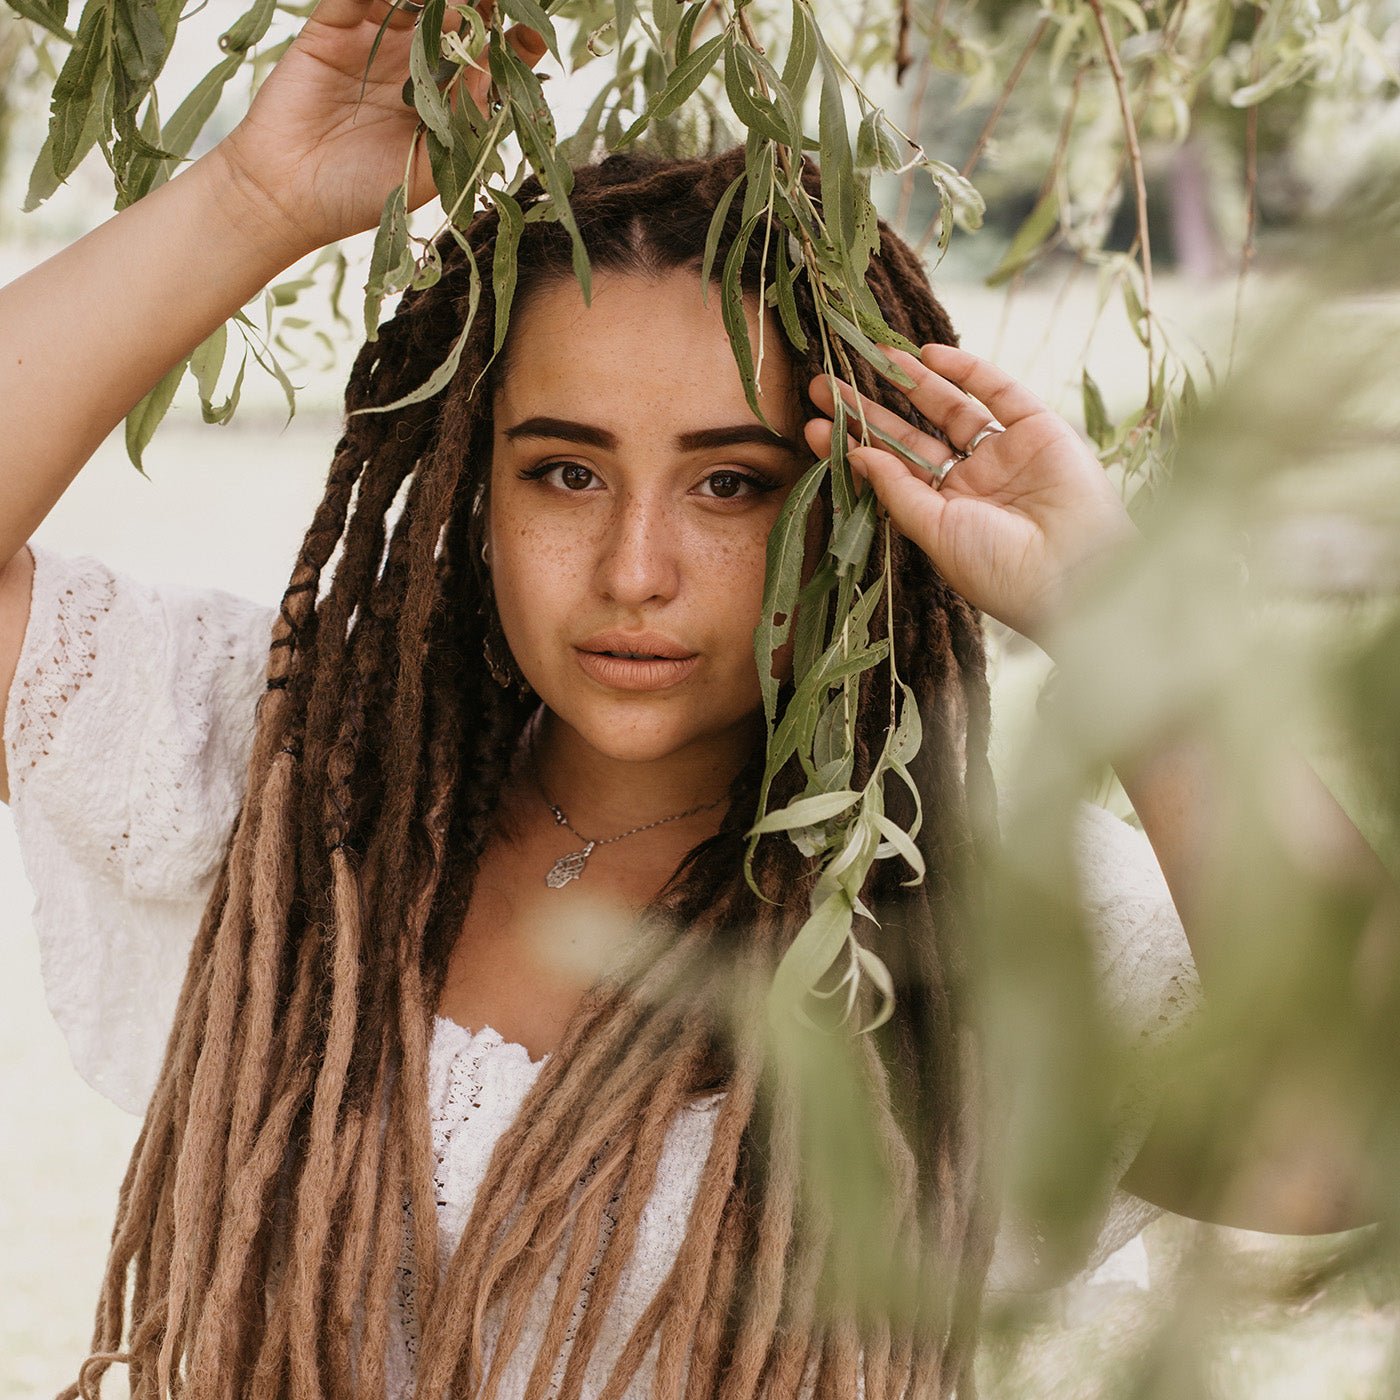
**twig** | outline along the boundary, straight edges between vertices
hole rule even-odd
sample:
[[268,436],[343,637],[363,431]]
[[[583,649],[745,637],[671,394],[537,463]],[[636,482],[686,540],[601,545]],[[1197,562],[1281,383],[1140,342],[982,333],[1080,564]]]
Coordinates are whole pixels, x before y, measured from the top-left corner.
[[912,25],[912,0],[899,0],[899,18],[895,60],[896,84],[901,86],[905,75],[913,60],[910,45],[910,36]]
[[964,178],[969,178],[976,166],[992,133],[1002,116],[1012,94],[1049,25],[1049,15],[1042,16],[1012,70],[998,98],[996,105],[975,141],[973,148],[960,172]]
[[1101,0],[1087,0],[1094,14],[1113,78],[1122,120],[1129,163],[1134,186],[1138,235],[1143,276],[1143,300],[1148,377],[1148,405],[1154,409],[1155,359],[1152,300],[1153,287],[1151,246],[1149,233],[1146,184],[1135,119],[1119,54],[1111,33]]
[[[932,59],[926,52],[921,62],[911,97],[907,119],[911,133],[917,138],[920,132],[922,107],[932,70]],[[917,167],[912,166],[902,174],[896,217],[896,226],[901,233],[905,234],[911,208]]]

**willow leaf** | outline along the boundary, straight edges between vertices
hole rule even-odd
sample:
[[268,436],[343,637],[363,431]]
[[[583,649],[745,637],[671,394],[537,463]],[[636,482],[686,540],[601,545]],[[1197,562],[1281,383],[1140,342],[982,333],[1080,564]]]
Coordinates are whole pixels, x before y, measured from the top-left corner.
[[457,372],[463,351],[473,330],[481,292],[481,279],[478,264],[468,248],[469,286],[468,305],[462,328],[443,362],[437,366],[425,382],[391,403],[363,408],[357,411],[365,413],[388,412],[430,399],[446,388]]
[[591,300],[591,275],[587,252],[568,198],[573,182],[572,170],[562,158],[557,148],[553,120],[538,77],[515,53],[499,30],[493,30],[489,50],[491,71],[498,85],[505,88],[513,115],[516,134],[550,197],[555,215],[570,235],[574,271],[586,305]]
[[54,3],[48,3],[44,0],[6,0],[10,7],[21,16],[40,26],[60,40],[71,45],[75,35],[66,27],[67,9],[66,0],[58,0]]
[[913,877],[903,883],[907,885],[916,885],[922,881],[926,872],[926,865],[922,855],[907,832],[890,818],[882,814],[876,814],[871,818],[884,840],[874,853],[877,860],[899,855],[909,866]]
[[158,382],[127,415],[125,421],[125,444],[128,456],[133,465],[144,475],[143,453],[170,407],[189,362],[186,358],[181,361]]
[[1052,187],[1041,198],[1016,233],[997,267],[987,279],[987,286],[998,286],[1008,281],[1026,266],[1058,226],[1060,209],[1057,191]]
[[449,153],[454,143],[454,133],[447,102],[438,86],[438,69],[441,63],[441,36],[445,13],[445,0],[427,0],[414,33],[410,47],[409,69],[415,110],[426,127]]
[[814,31],[822,76],[819,110],[819,161],[821,169],[822,213],[826,226],[833,234],[839,248],[850,249],[857,239],[856,183],[839,72],[834,57],[819,31]]
[[545,8],[534,0],[499,0],[500,6],[511,19],[532,29],[541,36],[553,58],[562,65],[557,35],[552,21]]
[[876,498],[874,492],[868,489],[858,498],[855,510],[848,515],[834,534],[829,547],[839,575],[854,567],[858,575],[863,572],[875,531],[876,515]]
[[788,236],[778,239],[776,251],[776,274],[773,295],[784,330],[791,344],[800,352],[805,352],[808,347],[807,337],[802,327],[795,296],[796,269],[788,247]]
[[850,940],[854,913],[853,902],[844,890],[836,890],[819,904],[798,932],[775,972],[768,1002],[769,1015],[775,1024],[781,1024],[795,1014],[801,1014],[802,1003],[807,992],[818,985]]
[[211,403],[226,356],[228,336],[226,324],[222,324],[190,355],[189,368],[197,383],[201,399]]
[[801,111],[817,56],[815,24],[806,6],[799,0],[793,0],[791,31],[788,53],[781,76],[782,86],[796,110]]
[[675,49],[675,58],[678,65],[690,54],[695,30],[700,22],[711,10],[711,0],[695,0],[687,8],[677,31]]
[[227,83],[242,65],[243,60],[241,54],[234,54],[214,66],[186,96],[162,128],[161,144],[173,157],[182,158],[187,155],[195,140],[215,110]]
[[735,115],[742,124],[752,132],[757,132],[767,139],[789,146],[794,144],[792,134],[779,119],[771,104],[751,89],[747,80],[753,73],[747,62],[748,51],[732,33],[725,46],[724,69],[726,92]]
[[[248,10],[219,38],[219,46],[225,53],[241,55],[258,43],[266,34],[276,11],[276,0],[255,0]],[[376,51],[379,41],[379,35],[375,42]],[[373,62],[373,52],[368,63]]]
[[400,185],[386,198],[372,250],[370,265],[365,291],[364,322],[367,340],[377,340],[379,310],[388,291],[389,274],[401,261],[407,246],[407,211],[405,186]]
[[619,144],[626,145],[633,141],[647,126],[668,116],[679,108],[695,91],[719,59],[726,37],[722,34],[712,38],[688,54],[672,71],[662,91],[649,102],[646,109],[623,134]]
[[847,811],[859,801],[861,794],[849,788],[802,798],[777,811],[766,814],[750,829],[749,836],[757,836],[811,826],[830,820]]
[[517,279],[519,243],[524,224],[523,214],[517,201],[504,191],[490,190],[489,194],[499,213],[500,225],[494,249],[492,276],[496,308],[493,353],[499,353],[508,329],[509,317]]
[[823,302],[820,307],[821,314],[829,326],[879,371],[886,378],[901,388],[913,388],[913,380],[905,371],[893,362],[885,352],[854,322],[841,311],[827,302]]
[[787,640],[792,624],[806,552],[807,518],[829,468],[829,459],[823,459],[808,468],[786,499],[768,538],[765,589],[761,619],[755,631],[755,651],[767,720],[771,727],[776,716],[779,681],[772,673],[773,656]]
[[794,639],[794,676],[803,677],[810,673],[826,645],[827,626],[830,614],[831,592],[836,582],[835,563],[828,558],[824,560],[812,577],[799,593]]
[[74,43],[53,87],[49,136],[54,175],[61,184],[77,165],[79,144],[88,125],[91,105],[101,98],[105,83],[98,83],[106,68],[108,37],[105,8],[91,0],[83,14]]
[[747,249],[759,217],[755,215],[742,225],[727,254],[720,285],[722,319],[741,378],[747,402],[753,412],[766,426],[770,426],[759,402],[757,378],[742,285],[742,268]]
[[738,190],[747,178],[747,171],[734,178],[719,200],[710,221],[702,262],[701,275],[702,297],[707,304],[710,284],[719,241],[722,235],[729,209]]
[[886,964],[875,954],[857,941],[854,945],[859,964],[861,974],[870,981],[879,995],[879,1004],[873,1016],[860,1027],[860,1034],[867,1034],[885,1024],[891,1017],[895,1008],[895,992],[893,979]]
[[663,43],[672,39],[676,33],[684,14],[684,7],[681,0],[652,0],[652,17],[658,36]]

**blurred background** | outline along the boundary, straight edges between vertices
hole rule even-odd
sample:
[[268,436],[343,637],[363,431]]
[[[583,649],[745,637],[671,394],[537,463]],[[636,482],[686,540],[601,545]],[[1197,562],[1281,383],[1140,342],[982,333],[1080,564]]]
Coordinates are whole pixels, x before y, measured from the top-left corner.
[[[1173,1048],[1163,1071],[1193,1076],[1222,1036],[1246,1047],[1231,1075],[1232,1104],[1278,1104],[1280,1068],[1325,1059],[1362,1117],[1382,1182],[1377,1212],[1394,1222],[1397,1149],[1395,962],[1358,960],[1370,912],[1338,897],[1327,864],[1292,850],[1270,820],[1277,755],[1299,750],[1325,778],[1393,874],[1400,872],[1400,353],[1400,4],[1078,3],[926,3],[918,12],[869,1],[820,18],[869,92],[931,157],[968,176],[987,205],[980,229],[970,200],[944,218],[937,189],[917,168],[873,175],[880,210],[928,255],[935,284],[969,348],[998,361],[1085,429],[1148,535],[1141,557],[1094,599],[1047,704],[1047,659],[1012,635],[994,634],[995,759],[1013,853],[1052,851],[1066,812],[1085,792],[1130,817],[1107,765],[1190,718],[1238,780],[1241,809],[1222,841],[1216,918],[1235,935],[1240,976],[1219,989],[1215,1028]],[[1313,1400],[1400,1395],[1400,1313],[1392,1227],[1305,1239],[1253,1235],[1165,1216],[1095,1273],[991,1315],[981,1371],[987,1397],[1207,1396]],[[296,392],[294,417],[279,383],[251,369],[231,422],[209,427],[188,381],[134,470],[120,433],[106,444],[36,538],[141,575],[276,601],[334,444],[368,244],[346,245],[343,317],[333,299],[337,260],[289,277],[276,305],[251,308]],[[6,820],[0,834],[0,1264],[0,1397],[46,1396],[69,1381],[84,1349],[118,1184],[138,1125],[80,1082],[45,1006],[20,859]],[[111,212],[112,176],[98,153],[27,213],[62,41],[0,6],[0,273],[7,281]],[[172,106],[209,66],[237,9],[214,0],[184,22],[165,75]],[[1070,1002],[1045,1026],[1005,1029],[1012,1057],[1092,1060],[1093,1015]],[[547,85],[561,137],[575,128],[613,66],[603,42],[599,58]],[[731,132],[719,93],[702,99],[658,140],[723,143]],[[204,149],[236,120],[260,69],[252,62],[227,87],[194,149]],[[605,26],[607,5],[563,6],[584,41]],[[1084,1081],[1063,1109],[1089,1115],[1112,1087]],[[781,44],[783,14],[754,0],[755,20]],[[1126,656],[1137,671],[1132,695],[1117,689]],[[1061,1169],[1048,1143],[1031,1176]]]

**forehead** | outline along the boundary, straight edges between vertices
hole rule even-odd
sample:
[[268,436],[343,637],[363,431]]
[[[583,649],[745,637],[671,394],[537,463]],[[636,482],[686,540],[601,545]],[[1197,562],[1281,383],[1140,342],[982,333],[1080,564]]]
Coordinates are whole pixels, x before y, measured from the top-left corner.
[[[603,416],[624,426],[651,424],[671,434],[754,418],[723,322],[717,285],[704,297],[698,270],[681,269],[655,276],[601,270],[594,275],[590,305],[572,278],[551,281],[536,291],[513,313],[505,369],[496,397],[497,429],[510,426],[507,421],[567,407],[572,418]],[[759,375],[760,401],[772,426],[785,436],[795,436],[799,415],[791,361],[771,318],[763,333],[764,353]],[[759,327],[756,296],[745,297],[751,344],[757,360]]]

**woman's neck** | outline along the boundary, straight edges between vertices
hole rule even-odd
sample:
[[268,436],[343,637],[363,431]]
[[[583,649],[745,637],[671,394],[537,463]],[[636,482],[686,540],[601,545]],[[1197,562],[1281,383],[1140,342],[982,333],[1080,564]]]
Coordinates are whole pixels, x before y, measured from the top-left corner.
[[721,818],[723,801],[758,739],[736,736],[733,743],[690,748],[655,759],[638,761],[612,758],[582,741],[576,733],[544,709],[528,730],[522,779],[538,786],[544,801],[562,811],[570,825],[592,838],[604,838],[617,832],[673,818],[697,808],[714,808],[715,823]]

